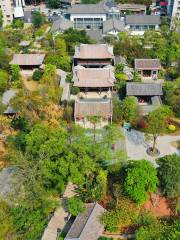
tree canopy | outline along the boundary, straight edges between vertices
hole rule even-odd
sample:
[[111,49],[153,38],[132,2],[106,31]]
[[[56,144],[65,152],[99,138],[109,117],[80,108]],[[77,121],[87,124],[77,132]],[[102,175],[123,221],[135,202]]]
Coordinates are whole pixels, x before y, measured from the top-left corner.
[[156,191],[158,183],[157,172],[154,166],[148,161],[144,160],[139,160],[141,161],[133,161],[128,164],[126,170],[126,175],[124,183],[124,189],[133,200],[139,204],[141,204],[145,202],[148,198],[148,194]]
[[158,175],[160,182],[160,186],[163,193],[164,194],[169,197],[176,197],[180,195],[180,156],[174,154],[172,155],[168,155],[158,159],[158,166],[159,164],[158,171]]

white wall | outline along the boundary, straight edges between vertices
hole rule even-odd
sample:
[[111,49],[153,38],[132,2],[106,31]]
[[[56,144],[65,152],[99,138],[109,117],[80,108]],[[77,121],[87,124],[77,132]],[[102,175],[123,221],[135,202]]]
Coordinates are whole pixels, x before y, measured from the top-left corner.
[[106,22],[107,18],[106,14],[71,14],[70,16],[70,20],[73,21],[74,21],[75,18],[102,18],[104,22],[105,20]]
[[172,12],[172,17],[176,17],[180,18],[180,0],[174,0],[174,2]]
[[5,26],[11,23],[13,19],[13,6],[10,6],[13,4],[13,0],[0,0],[0,4],[3,14],[3,26]]

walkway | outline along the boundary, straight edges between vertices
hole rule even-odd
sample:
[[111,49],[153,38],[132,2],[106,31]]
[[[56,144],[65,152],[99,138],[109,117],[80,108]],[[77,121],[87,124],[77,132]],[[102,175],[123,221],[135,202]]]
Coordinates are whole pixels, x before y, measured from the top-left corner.
[[75,194],[75,185],[74,185],[71,183],[69,183],[66,188],[65,193],[64,191],[63,197],[60,201],[60,206],[57,208],[49,222],[48,225],[45,230],[41,239],[42,240],[56,240],[57,238],[58,229],[62,231],[66,224],[69,218],[69,214],[65,208],[65,202],[66,202],[68,198],[73,197]]
[[57,75],[61,77],[60,86],[63,90],[62,96],[61,98],[61,102],[69,99],[70,93],[70,84],[68,83],[66,83],[66,79],[67,73],[64,71],[60,69],[57,69]]
[[[145,159],[149,160],[154,164],[156,165],[155,161],[155,157],[153,157],[149,156],[146,152],[147,148],[152,145],[145,140],[145,138],[144,133],[135,130],[131,130],[131,132],[129,132],[125,130],[125,140],[126,144],[127,154],[130,159],[136,160]],[[163,136],[158,137],[157,142],[157,148],[159,149],[160,153],[160,157],[171,154],[175,153],[179,154],[178,149],[177,149],[170,144],[174,141],[180,140],[180,136],[177,136],[165,135]]]

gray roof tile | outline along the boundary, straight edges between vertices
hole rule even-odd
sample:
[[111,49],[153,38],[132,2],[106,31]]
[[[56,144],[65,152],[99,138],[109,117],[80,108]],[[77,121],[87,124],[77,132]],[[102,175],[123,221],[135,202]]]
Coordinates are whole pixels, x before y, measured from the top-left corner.
[[162,84],[158,83],[137,83],[133,82],[131,83],[127,83],[126,86],[126,92],[128,96],[159,96],[163,95],[162,86]]
[[68,8],[68,9],[67,13],[70,14],[105,14],[108,12],[103,8],[102,4],[74,4],[76,5],[72,5],[72,7]]
[[136,24],[142,25],[140,24],[144,25],[142,24],[149,25],[159,25],[160,23],[160,16],[148,15],[127,15],[125,20],[127,25],[138,25]]
[[103,231],[104,228],[99,219],[100,217],[106,210],[97,203],[89,203],[91,204],[86,204],[86,210],[82,213],[77,216],[74,222],[65,238],[65,240],[71,240],[75,239],[84,240],[97,240]]

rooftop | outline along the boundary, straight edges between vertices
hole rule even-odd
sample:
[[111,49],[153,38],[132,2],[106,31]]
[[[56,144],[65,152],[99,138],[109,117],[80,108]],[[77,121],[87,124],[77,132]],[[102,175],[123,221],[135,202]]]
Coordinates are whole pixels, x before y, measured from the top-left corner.
[[67,19],[63,18],[59,18],[58,20],[54,21],[50,31],[53,33],[53,32],[60,31],[65,31],[65,30],[73,27],[73,22]]
[[160,23],[160,16],[148,15],[127,15],[125,19],[127,25],[131,24],[132,25],[140,24],[153,25],[159,25]]
[[146,10],[146,5],[140,4],[135,4],[131,3],[133,4],[118,4],[119,11],[120,10],[132,10],[130,11],[137,10]]
[[112,30],[115,30],[119,32],[122,31],[124,31],[124,27],[125,27],[124,21],[119,20],[115,19],[110,19],[108,20],[103,22],[103,33],[106,33]]
[[67,13],[70,14],[105,14],[108,12],[103,8],[102,4],[74,4],[76,5],[72,5],[72,7],[68,8],[68,9]]
[[79,100],[76,100],[75,103],[75,116],[78,117],[95,116],[109,117],[112,116],[112,101],[109,99],[83,99]]
[[70,229],[65,238],[65,240],[71,240],[75,239],[88,240],[97,240],[102,232],[104,228],[102,224],[100,223],[99,218],[105,211],[106,210],[97,203],[88,203],[90,204],[86,204],[86,210],[82,213],[77,216],[73,224]]
[[158,83],[139,83],[131,82],[126,84],[126,92],[128,96],[159,96],[163,95],[162,86],[162,84]]
[[161,68],[161,63],[159,59],[135,59],[135,69],[140,70],[157,70]]
[[80,44],[80,46],[78,47],[76,47],[75,52],[74,58],[85,59],[109,59],[113,58],[113,47],[106,44]]
[[115,79],[114,74],[112,68],[84,68],[80,67],[80,68],[74,71],[74,86],[81,87],[111,87],[114,85]]
[[10,64],[16,64],[20,66],[34,66],[38,65],[36,66],[42,65],[43,62],[45,57],[45,54],[14,54],[12,61],[11,60]]
[[21,41],[19,44],[20,47],[28,47],[30,45],[30,41]]

